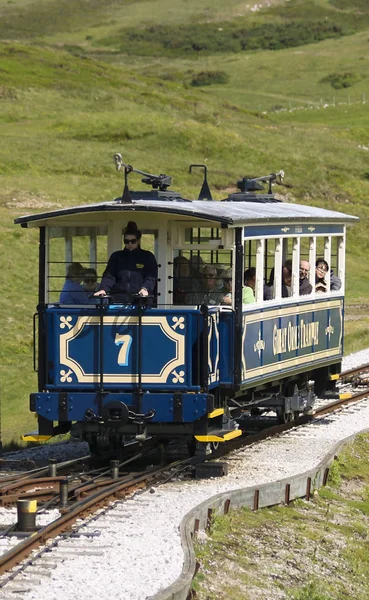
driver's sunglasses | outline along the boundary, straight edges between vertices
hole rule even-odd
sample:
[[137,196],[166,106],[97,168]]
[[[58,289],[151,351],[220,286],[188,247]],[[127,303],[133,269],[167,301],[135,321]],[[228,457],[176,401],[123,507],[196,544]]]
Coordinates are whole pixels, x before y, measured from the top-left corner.
[[124,244],[135,244],[137,242],[137,238],[133,238],[129,239],[128,238],[124,238]]
[[85,280],[84,278],[85,283],[96,283],[97,280],[95,279],[90,279],[86,278]]

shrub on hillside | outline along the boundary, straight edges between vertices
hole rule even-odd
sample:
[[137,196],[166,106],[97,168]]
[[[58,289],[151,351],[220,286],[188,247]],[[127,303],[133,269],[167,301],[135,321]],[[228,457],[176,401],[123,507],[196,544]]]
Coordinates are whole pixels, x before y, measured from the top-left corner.
[[63,49],[67,51],[75,56],[79,56],[87,54],[84,48],[78,45],[63,44]]
[[203,71],[198,73],[193,77],[191,81],[191,85],[197,87],[205,86],[215,84],[225,84],[229,82],[229,75],[222,71]]
[[341,10],[358,10],[368,12],[369,9],[368,0],[330,0],[330,3],[335,7]]
[[361,80],[363,78],[358,74],[350,72],[345,72],[343,73],[336,73],[330,74],[321,80],[321,83],[329,83],[335,89],[341,89],[350,87]]
[[149,55],[180,55],[226,53],[233,53],[258,49],[275,50],[308,44],[331,38],[340,37],[349,33],[347,26],[335,23],[331,20],[296,20],[280,23],[265,23],[261,25],[251,24],[246,21],[227,21],[220,23],[205,23],[171,26],[155,25],[142,29],[124,29],[117,35],[96,41],[95,45],[118,46],[120,50],[128,54]]

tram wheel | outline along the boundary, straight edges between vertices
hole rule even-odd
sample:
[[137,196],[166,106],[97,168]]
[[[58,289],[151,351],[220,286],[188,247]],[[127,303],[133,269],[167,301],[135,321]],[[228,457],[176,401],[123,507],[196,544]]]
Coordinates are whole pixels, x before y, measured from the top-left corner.
[[281,424],[285,424],[292,421],[294,418],[294,413],[289,411],[286,411],[285,407],[277,407],[277,410],[276,408],[278,423]]
[[120,459],[122,455],[123,449],[123,441],[112,440],[110,444],[104,443],[96,436],[94,436],[88,440],[89,449],[92,456],[105,460],[118,458]]

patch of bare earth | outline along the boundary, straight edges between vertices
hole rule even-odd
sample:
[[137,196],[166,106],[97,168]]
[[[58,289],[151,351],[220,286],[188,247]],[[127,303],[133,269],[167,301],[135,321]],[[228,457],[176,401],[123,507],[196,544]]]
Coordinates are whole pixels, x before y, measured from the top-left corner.
[[53,209],[60,208],[63,206],[55,201],[51,201],[46,194],[32,194],[31,192],[23,191],[14,191],[10,193],[2,193],[0,196],[0,203],[3,207],[11,209],[33,209],[48,208]]

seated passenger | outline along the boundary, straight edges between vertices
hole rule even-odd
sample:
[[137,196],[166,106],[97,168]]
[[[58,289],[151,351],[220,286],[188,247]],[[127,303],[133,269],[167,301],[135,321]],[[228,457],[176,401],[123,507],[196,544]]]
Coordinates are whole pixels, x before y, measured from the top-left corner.
[[329,269],[328,263],[322,258],[318,258],[316,261],[316,282],[315,291],[327,291],[326,277],[329,270],[330,273],[330,291],[336,291],[340,289],[342,285],[340,278],[334,275],[333,269]]
[[222,293],[223,293],[223,297],[221,303],[224,305],[231,305],[232,303],[232,269],[230,268],[226,270],[224,270],[221,274],[221,278],[223,282]]
[[301,260],[300,264],[299,283],[299,295],[309,295],[312,291],[312,286],[309,281],[307,277],[310,271],[310,266],[309,262],[305,260]]
[[338,276],[334,275],[334,272],[332,268],[330,271],[330,289],[331,291],[335,291],[339,290],[342,286],[342,284],[341,280]]
[[[205,266],[204,261],[201,256],[197,254],[193,254],[189,259],[190,275],[189,274],[190,280],[190,292],[193,293],[200,292],[203,287],[203,270]],[[189,302],[185,302],[188,304]]]
[[214,305],[222,303],[223,294],[217,285],[218,276],[216,267],[210,265],[206,265],[203,270],[203,278],[201,282],[201,289],[188,295],[186,299],[186,304],[192,304],[197,305],[206,304]]
[[173,304],[185,304],[187,295],[190,291],[191,286],[190,267],[190,263],[188,259],[184,256],[178,256],[174,258],[173,265]]
[[286,265],[282,269],[282,296],[283,298],[292,296],[292,288],[291,284],[292,280],[292,276],[291,269],[290,271]]
[[88,268],[84,270],[83,283],[84,290],[89,294],[90,294],[94,292],[98,289],[97,280],[97,273],[95,269],[93,268]]
[[315,281],[315,292],[327,292],[327,283],[325,279],[329,270],[328,264],[323,258],[319,258],[316,262],[316,271],[315,269],[316,274]]
[[[281,291],[282,298],[288,297],[292,295],[291,281],[292,279],[292,261],[287,260],[282,268],[282,272]],[[272,299],[273,295],[274,277],[274,266],[271,270],[268,282],[268,284],[264,286],[264,300],[268,300]],[[269,293],[265,291],[269,289]]]
[[244,272],[244,282],[245,286],[243,287],[242,296],[242,300],[243,304],[255,303],[255,298],[254,294],[256,279],[256,271],[255,267],[251,267]]
[[197,275],[198,277],[202,274],[204,267],[205,266],[204,261],[201,256],[197,254],[193,254],[189,259],[190,269],[192,275]]
[[268,301],[273,299],[273,292],[271,287],[264,283],[263,290],[263,300]]
[[84,269],[80,263],[73,262],[69,265],[67,271],[66,279],[61,293],[59,302],[62,304],[94,304],[93,300],[90,299],[87,292],[81,284],[84,277]]

